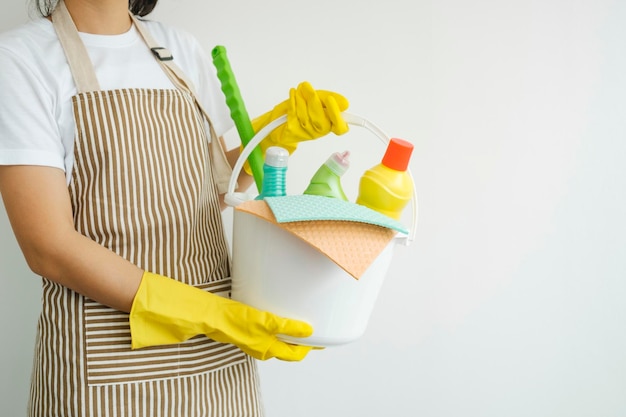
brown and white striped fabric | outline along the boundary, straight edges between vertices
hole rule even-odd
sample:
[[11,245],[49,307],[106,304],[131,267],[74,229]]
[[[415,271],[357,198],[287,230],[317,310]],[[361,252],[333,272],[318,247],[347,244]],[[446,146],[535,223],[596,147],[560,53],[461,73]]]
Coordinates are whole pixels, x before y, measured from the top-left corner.
[[[192,95],[184,89],[168,90],[131,89],[100,91],[78,74],[80,88],[73,100],[76,123],[75,162],[70,191],[76,230],[144,269],[170,277],[226,297],[230,290],[229,261],[204,121]],[[100,304],[44,278],[42,312],[39,323],[29,411],[30,417],[148,417],[257,416],[262,415],[255,362],[235,347],[199,336],[180,344],[131,350],[128,315]],[[85,62],[73,36],[65,37],[69,25],[76,31],[61,1],[53,16],[54,26],[65,25],[60,31],[70,62]]]

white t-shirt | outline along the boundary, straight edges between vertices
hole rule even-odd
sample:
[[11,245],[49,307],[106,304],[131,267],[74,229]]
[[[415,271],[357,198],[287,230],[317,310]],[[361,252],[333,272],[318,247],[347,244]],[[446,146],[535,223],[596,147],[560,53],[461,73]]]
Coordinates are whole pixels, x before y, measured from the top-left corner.
[[[0,165],[37,165],[55,167],[64,170],[69,183],[74,162],[73,149],[75,129],[71,99],[77,92],[63,51],[51,22],[41,17],[18,28],[0,35]],[[129,32],[119,35],[107,35],[79,34],[92,60],[101,89],[140,88],[171,89],[175,88],[133,25]],[[157,43],[170,50],[176,63],[191,81],[219,136],[229,130],[233,125],[214,67],[208,56],[194,37],[183,31],[169,27],[157,22],[143,21]]]

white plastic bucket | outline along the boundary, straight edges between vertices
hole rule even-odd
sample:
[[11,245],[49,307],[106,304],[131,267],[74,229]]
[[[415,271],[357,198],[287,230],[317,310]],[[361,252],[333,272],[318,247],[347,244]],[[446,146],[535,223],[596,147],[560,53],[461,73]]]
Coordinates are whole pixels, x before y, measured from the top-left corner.
[[[232,298],[257,308],[285,317],[302,320],[312,325],[314,332],[309,338],[291,338],[284,336],[284,340],[299,344],[323,347],[345,344],[356,340],[365,332],[369,319],[393,256],[393,248],[397,244],[409,245],[414,238],[417,221],[417,201],[414,190],[412,202],[412,226],[408,235],[399,235],[392,240],[358,280],[353,277],[311,245],[276,225],[244,211],[235,210],[233,220],[233,238]],[[253,198],[248,195],[234,192],[237,178],[249,153],[271,131],[287,119],[283,116],[259,131],[244,149],[235,165],[225,200],[231,207]],[[343,117],[349,124],[365,127],[386,143],[390,140],[379,128],[362,118],[344,112]]]

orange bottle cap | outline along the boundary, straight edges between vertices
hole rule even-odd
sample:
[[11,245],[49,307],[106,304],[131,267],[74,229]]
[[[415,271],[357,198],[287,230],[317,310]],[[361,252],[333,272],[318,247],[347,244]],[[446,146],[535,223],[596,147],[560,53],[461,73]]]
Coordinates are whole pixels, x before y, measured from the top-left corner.
[[405,140],[397,138],[391,138],[388,144],[386,152],[382,160],[382,164],[392,169],[399,171],[405,171],[407,170],[411,155],[414,147],[413,144]]

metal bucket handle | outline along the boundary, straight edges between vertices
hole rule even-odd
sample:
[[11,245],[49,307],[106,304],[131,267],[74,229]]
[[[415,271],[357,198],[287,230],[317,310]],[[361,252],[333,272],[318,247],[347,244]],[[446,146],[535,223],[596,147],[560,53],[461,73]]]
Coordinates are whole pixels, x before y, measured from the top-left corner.
[[[224,199],[227,205],[234,207],[246,201],[253,199],[249,194],[234,191],[237,184],[237,180],[245,162],[252,151],[269,133],[282,124],[286,122],[288,116],[284,115],[274,120],[257,132],[244,148],[234,166],[233,170],[229,183],[227,192]],[[341,114],[343,118],[349,125],[359,126],[363,127],[371,132],[383,142],[386,146],[390,140],[389,136],[373,123],[359,116],[345,112]],[[418,215],[418,205],[415,184],[410,168],[408,172],[413,184],[413,192],[411,201],[412,211],[412,224],[406,237],[400,239],[404,245],[408,246],[414,240],[416,232]]]

